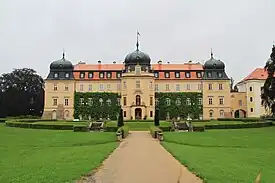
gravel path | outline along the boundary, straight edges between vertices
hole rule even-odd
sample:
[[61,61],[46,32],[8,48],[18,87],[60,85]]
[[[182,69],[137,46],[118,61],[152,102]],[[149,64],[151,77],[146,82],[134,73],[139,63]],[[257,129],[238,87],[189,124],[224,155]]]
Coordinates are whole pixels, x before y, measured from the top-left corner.
[[85,179],[87,180],[77,181],[80,183],[202,183],[202,180],[197,177],[193,174],[187,170],[187,168],[183,166],[169,153],[161,146],[157,140],[152,138],[148,132],[137,132],[135,131],[130,134],[110,156],[104,161],[103,165],[95,174],[90,176]]

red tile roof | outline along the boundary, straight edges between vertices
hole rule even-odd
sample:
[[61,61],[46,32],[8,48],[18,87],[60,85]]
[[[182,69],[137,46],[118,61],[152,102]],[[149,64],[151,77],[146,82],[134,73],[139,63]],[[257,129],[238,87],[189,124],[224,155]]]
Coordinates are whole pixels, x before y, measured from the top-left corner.
[[248,80],[265,80],[267,77],[268,76],[267,73],[264,68],[256,68],[255,70],[242,80],[238,83],[240,83]]

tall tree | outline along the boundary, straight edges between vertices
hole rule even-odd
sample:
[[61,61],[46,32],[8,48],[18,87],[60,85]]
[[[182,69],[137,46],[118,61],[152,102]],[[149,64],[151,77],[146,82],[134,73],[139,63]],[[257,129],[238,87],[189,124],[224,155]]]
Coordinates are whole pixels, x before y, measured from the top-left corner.
[[270,58],[266,63],[265,67],[264,68],[268,75],[263,87],[262,88],[261,99],[262,97],[262,104],[265,108],[266,110],[270,110],[271,113],[274,118],[275,112],[275,103],[274,99],[275,95],[275,80],[274,76],[275,70],[275,47],[273,44],[272,52],[270,56]]
[[158,108],[157,108],[155,112],[155,116],[154,121],[155,126],[160,126],[159,121],[160,116],[160,112]]
[[35,70],[27,68],[21,69],[15,69],[10,73],[5,73],[0,76],[0,92],[1,97],[0,104],[0,116],[8,116],[29,115],[41,115],[43,111],[44,103],[44,81],[42,77],[37,74]]
[[120,109],[119,114],[117,125],[119,127],[120,127],[124,126],[123,117],[123,109]]

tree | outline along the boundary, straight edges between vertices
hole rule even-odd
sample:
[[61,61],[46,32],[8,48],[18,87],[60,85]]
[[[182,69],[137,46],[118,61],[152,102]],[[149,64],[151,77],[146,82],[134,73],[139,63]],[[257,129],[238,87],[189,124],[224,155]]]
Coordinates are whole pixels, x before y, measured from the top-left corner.
[[120,127],[124,126],[123,119],[123,109],[120,109],[119,115],[118,119],[117,126]]
[[158,107],[155,112],[155,116],[154,121],[155,126],[160,126],[159,120],[160,116],[160,113]]
[[37,116],[42,115],[43,110],[44,106],[44,81],[42,77],[37,74],[35,70],[26,68],[21,69],[16,69],[10,73],[5,73],[0,76],[0,93],[1,97],[0,104],[0,116],[10,116],[29,115],[33,115]]
[[263,106],[264,106],[266,110],[270,110],[271,113],[274,118],[275,112],[275,103],[274,99],[275,95],[275,80],[274,76],[275,70],[275,47],[273,44],[272,52],[270,56],[270,58],[266,63],[265,67],[264,68],[268,75],[263,87],[262,88],[261,98],[262,100],[261,102]]

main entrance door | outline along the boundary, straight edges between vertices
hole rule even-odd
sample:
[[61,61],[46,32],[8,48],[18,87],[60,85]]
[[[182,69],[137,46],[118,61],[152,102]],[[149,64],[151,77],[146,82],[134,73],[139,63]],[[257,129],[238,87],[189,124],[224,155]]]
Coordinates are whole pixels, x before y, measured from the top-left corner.
[[135,111],[135,119],[138,120],[142,118],[142,109],[140,108],[136,108]]

